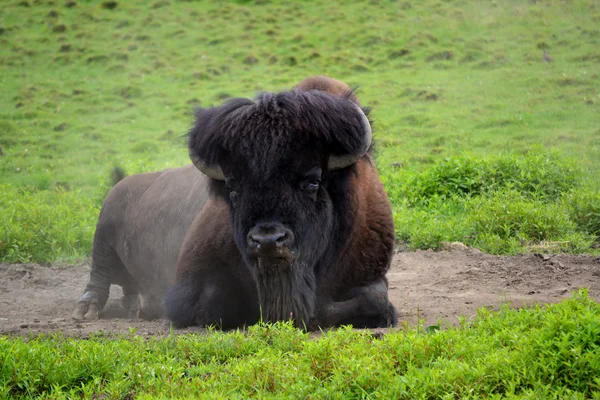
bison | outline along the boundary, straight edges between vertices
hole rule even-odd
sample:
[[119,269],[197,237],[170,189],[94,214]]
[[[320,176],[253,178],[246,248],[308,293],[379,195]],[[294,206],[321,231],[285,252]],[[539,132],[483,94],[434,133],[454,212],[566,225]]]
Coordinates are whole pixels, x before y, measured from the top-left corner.
[[276,93],[261,93],[254,99],[233,99],[218,107],[199,110],[188,138],[188,149],[193,166],[127,177],[115,186],[105,200],[96,231],[90,280],[73,313],[73,318],[96,317],[106,302],[110,283],[121,284],[124,290],[124,305],[136,312],[138,292],[142,295],[140,316],[149,319],[165,313],[176,327],[215,325],[223,329],[232,329],[263,321],[293,320],[296,325],[310,330],[346,324],[362,327],[392,326],[397,323],[396,311],[388,299],[388,285],[385,276],[390,264],[394,243],[394,228],[390,205],[371,156],[372,132],[367,110],[361,108],[355,93],[342,82],[326,77],[313,77],[300,82],[293,90]]

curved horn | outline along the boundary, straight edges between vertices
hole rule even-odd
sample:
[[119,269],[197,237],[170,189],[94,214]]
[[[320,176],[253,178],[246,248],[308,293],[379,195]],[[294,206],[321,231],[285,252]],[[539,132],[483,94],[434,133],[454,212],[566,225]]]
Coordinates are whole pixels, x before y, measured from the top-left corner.
[[224,174],[221,168],[218,164],[216,165],[209,165],[201,158],[191,149],[189,149],[189,155],[195,167],[210,178],[223,181],[225,180]]
[[328,166],[329,170],[335,170],[343,168],[355,163],[357,161],[367,152],[370,147],[372,139],[372,130],[369,121],[367,117],[359,106],[354,105],[360,114],[364,133],[362,145],[355,153],[337,156],[330,156]]

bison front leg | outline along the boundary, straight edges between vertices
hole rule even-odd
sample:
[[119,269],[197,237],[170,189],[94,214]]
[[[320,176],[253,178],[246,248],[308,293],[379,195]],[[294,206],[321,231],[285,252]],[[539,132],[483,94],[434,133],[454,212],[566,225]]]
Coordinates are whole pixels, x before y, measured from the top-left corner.
[[102,243],[95,243],[92,258],[92,265],[90,273],[90,278],[82,296],[78,300],[72,312],[72,318],[76,320],[96,320],[104,308],[109,297],[110,288],[111,284],[117,284],[122,286],[124,295],[122,301],[122,305],[128,312],[130,317],[136,315],[139,305],[139,287],[128,272],[118,256],[111,247]]
[[[110,283],[100,279],[92,274],[90,281],[86,287],[83,294],[78,300],[72,313],[72,318],[76,320],[97,320],[107,302],[109,294]],[[126,312],[129,318],[137,318],[141,308],[140,303],[139,288],[134,284],[122,284],[123,292],[123,296],[121,300],[121,305]]]
[[221,200],[210,199],[192,223],[182,245],[177,263],[177,273],[175,285],[170,288],[165,297],[166,314],[176,328],[195,326],[205,327],[213,325],[225,330],[238,328],[255,323],[259,318],[258,296],[255,283],[248,269],[243,262],[241,255],[233,239],[230,224],[225,222],[229,220],[228,204]]
[[109,287],[99,287],[92,284],[88,283],[83,295],[78,300],[72,313],[72,318],[76,320],[82,320],[86,319],[93,320],[98,319],[99,314],[104,307],[108,299],[109,293]]
[[326,303],[319,309],[316,324],[322,327],[348,325],[352,325],[357,328],[374,328],[395,326],[397,323],[397,313],[395,307],[389,302],[388,295],[388,286],[386,278],[382,278],[369,285],[358,287],[351,290],[345,298],[341,301],[334,301]]
[[235,282],[235,277],[228,279],[218,280],[209,274],[205,276],[190,277],[186,275],[168,291],[165,300],[167,317],[172,321],[175,328],[183,328],[191,326],[207,327],[214,326],[224,330],[238,328],[255,323],[259,317],[258,303],[255,295],[251,294],[242,282]]

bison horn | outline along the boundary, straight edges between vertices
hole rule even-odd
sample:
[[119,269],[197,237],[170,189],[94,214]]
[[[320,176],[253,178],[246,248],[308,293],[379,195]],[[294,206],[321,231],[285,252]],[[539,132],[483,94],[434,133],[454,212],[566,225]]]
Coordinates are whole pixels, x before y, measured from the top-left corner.
[[361,116],[362,124],[364,133],[362,145],[360,147],[355,153],[338,156],[330,156],[329,161],[329,170],[335,170],[344,168],[355,163],[369,150],[372,139],[372,130],[368,119],[360,107],[356,105],[355,106]]
[[189,155],[195,167],[210,178],[223,181],[225,180],[224,174],[221,168],[218,164],[209,165],[191,149],[189,149]]

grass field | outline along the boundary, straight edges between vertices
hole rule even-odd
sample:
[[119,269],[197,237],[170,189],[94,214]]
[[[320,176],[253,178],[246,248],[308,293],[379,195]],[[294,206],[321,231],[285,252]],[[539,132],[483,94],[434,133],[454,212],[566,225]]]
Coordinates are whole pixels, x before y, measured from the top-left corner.
[[[355,86],[363,104],[373,108],[379,170],[392,202],[398,239],[413,249],[439,248],[441,241],[460,241],[494,254],[513,254],[531,251],[597,253],[600,218],[600,4],[594,0],[483,1],[463,0],[312,2],[132,0],[2,0],[0,10],[0,262],[72,262],[90,255],[95,223],[115,165],[129,174],[188,164],[184,139],[195,107],[217,105],[224,99],[289,88],[308,75],[327,74]],[[452,329],[401,329],[378,339],[366,333],[343,329],[315,339],[286,325],[252,327],[246,332],[143,338],[132,331],[130,337],[105,337],[101,332],[86,340],[61,337],[0,337],[0,397],[121,399],[168,398],[464,398],[575,399],[600,398],[600,307],[582,292],[559,305],[491,313],[482,309],[477,318]],[[543,49],[553,57],[553,62],[542,61]]]
[[[541,249],[552,252],[595,252],[600,224],[600,82],[599,77],[600,7],[596,1],[389,1],[315,2],[87,1],[6,0],[0,8],[0,210],[0,260],[8,262],[41,261],[72,261],[89,255],[94,226],[102,200],[110,186],[110,170],[118,164],[129,174],[189,163],[182,136],[190,125],[194,107],[215,105],[232,96],[253,96],[257,91],[287,89],[306,76],[326,73],[357,87],[362,103],[372,107],[378,145],[377,162],[393,205],[398,238],[413,248],[438,248],[441,240],[461,241],[492,253],[511,254]],[[555,59],[551,63],[542,62],[543,48]]]

